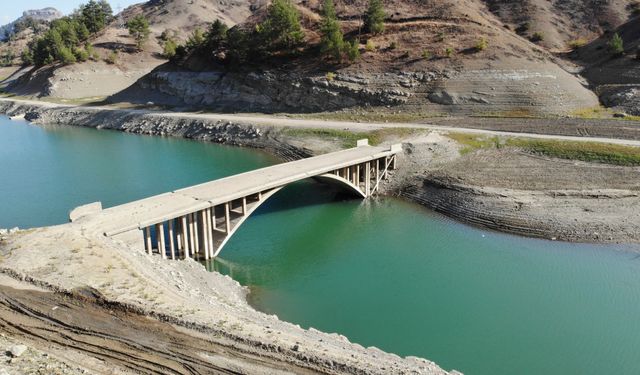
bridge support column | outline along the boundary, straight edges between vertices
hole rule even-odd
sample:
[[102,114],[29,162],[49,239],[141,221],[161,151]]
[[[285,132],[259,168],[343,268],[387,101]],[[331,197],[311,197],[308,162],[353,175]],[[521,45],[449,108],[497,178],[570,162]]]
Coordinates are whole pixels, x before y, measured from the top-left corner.
[[208,238],[209,242],[209,258],[213,258],[215,250],[214,249],[214,226],[215,214],[211,212],[213,211],[213,207],[206,209],[207,215]]
[[200,237],[199,233],[200,227],[200,221],[197,212],[193,213],[192,214],[194,224],[194,259],[196,259],[195,254],[198,254],[198,259],[202,258],[201,257],[200,250],[201,250],[200,241]]
[[189,250],[191,257],[195,259],[196,256],[195,251],[195,243],[194,239],[195,239],[194,229],[193,214],[188,214],[189,230]]
[[365,165],[365,193],[368,198],[371,194],[370,188],[371,172],[371,166],[369,161]]
[[228,202],[226,203],[225,204],[225,232],[227,235],[230,234],[231,229],[230,214],[230,203]]
[[145,243],[146,249],[149,255],[153,254],[152,253],[152,245],[151,232],[150,227],[148,227],[144,228]]
[[157,242],[158,250],[163,259],[167,258],[166,257],[166,247],[164,229],[164,224],[162,223],[158,223],[160,224],[156,224],[156,228]]
[[209,250],[208,241],[206,216],[205,209],[197,213],[198,217],[201,236],[201,251],[205,254],[201,254],[200,258],[202,259],[202,255],[204,255],[204,259],[208,261]]
[[168,221],[168,229],[170,253],[171,259],[174,260],[176,259],[175,253],[174,234],[174,219],[172,219]]
[[182,238],[182,243],[183,255],[185,259],[190,258],[189,249],[188,228],[187,217],[186,215],[181,217],[181,222]]

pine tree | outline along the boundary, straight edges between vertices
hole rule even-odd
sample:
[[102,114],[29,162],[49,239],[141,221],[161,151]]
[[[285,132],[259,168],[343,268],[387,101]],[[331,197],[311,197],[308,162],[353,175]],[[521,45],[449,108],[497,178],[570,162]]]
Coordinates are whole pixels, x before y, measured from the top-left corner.
[[333,0],[325,0],[323,7],[323,18],[321,28],[321,49],[322,53],[331,54],[336,60],[340,61],[345,44],[343,38],[343,34],[337,19]]
[[300,21],[298,11],[290,0],[274,0],[268,10],[267,19],[258,27],[259,31],[266,39],[265,41],[271,50],[286,49],[293,49],[301,44],[304,39],[304,33]]
[[131,36],[133,36],[136,42],[136,46],[141,50],[144,44],[147,40],[150,34],[149,22],[147,20],[143,15],[139,15],[127,22],[127,27]]
[[609,48],[612,54],[617,55],[622,55],[624,52],[624,44],[623,40],[618,33],[615,33],[611,40],[609,42]]
[[370,0],[365,16],[365,30],[373,34],[379,34],[383,33],[385,28],[384,24],[384,20],[386,16],[383,5],[382,0]]

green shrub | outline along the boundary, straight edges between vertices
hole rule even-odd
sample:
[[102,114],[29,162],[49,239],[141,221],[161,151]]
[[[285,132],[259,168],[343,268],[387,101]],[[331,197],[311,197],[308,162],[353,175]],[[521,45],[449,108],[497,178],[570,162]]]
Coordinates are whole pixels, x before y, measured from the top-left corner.
[[390,51],[391,50],[394,50],[398,48],[398,45],[396,41],[392,41],[389,46]]
[[608,44],[609,49],[612,54],[618,56],[623,54],[624,52],[624,44],[623,40],[618,33],[615,33],[611,39]]
[[579,38],[569,42],[568,45],[572,50],[575,50],[584,46],[587,44],[587,40],[583,38]]
[[267,16],[265,21],[258,26],[258,34],[263,37],[269,50],[291,50],[297,48],[304,40],[305,35],[300,22],[298,11],[293,3],[289,0],[273,0],[267,11]]
[[429,50],[425,49],[422,52],[422,58],[426,60],[432,59],[431,58],[431,52]]
[[340,61],[342,58],[342,53],[345,47],[345,45],[342,32],[336,16],[335,8],[333,0],[325,0],[322,11],[323,13],[323,18],[321,26],[321,40],[320,44],[322,53],[332,55],[335,60]]
[[117,50],[113,50],[105,59],[105,62],[112,65],[117,63],[119,55]]
[[370,38],[365,45],[365,50],[369,52],[373,52],[374,51],[376,47],[372,40]]
[[445,56],[448,58],[452,57],[452,56],[454,53],[454,49],[451,47],[446,47],[445,50]]
[[99,55],[92,44],[91,43],[87,43],[85,46],[85,49],[87,53],[89,56],[89,58],[95,61],[99,60],[100,56]]
[[168,59],[171,59],[175,57],[176,53],[176,49],[178,46],[176,42],[172,39],[169,39],[164,42],[163,47],[163,56]]
[[150,34],[150,29],[148,20],[146,19],[144,15],[138,15],[127,22],[127,27],[130,35],[135,39],[136,45],[139,50],[142,50],[145,42],[146,42]]
[[365,19],[364,26],[366,31],[373,34],[379,34],[383,33],[385,29],[384,20],[386,16],[382,0],[369,0],[368,8],[365,14]]
[[332,82],[335,78],[335,73],[331,72],[328,72],[326,75],[326,77],[327,81]]
[[481,37],[477,42],[475,47],[476,51],[482,51],[488,48],[488,42],[486,38],[485,37]]
[[90,55],[89,54],[84,48],[76,48],[73,50],[73,54],[77,61],[83,62],[88,60]]
[[76,62],[77,60],[74,54],[70,48],[66,47],[61,47],[58,52],[58,61],[63,64],[66,65],[72,64]]
[[353,62],[360,58],[359,43],[356,39],[346,43],[347,54],[349,61]]

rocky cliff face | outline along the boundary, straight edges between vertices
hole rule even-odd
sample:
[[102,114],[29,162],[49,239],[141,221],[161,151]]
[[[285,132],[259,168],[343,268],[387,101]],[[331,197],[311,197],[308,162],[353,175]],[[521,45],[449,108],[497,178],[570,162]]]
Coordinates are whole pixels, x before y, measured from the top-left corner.
[[51,21],[60,18],[64,16],[61,12],[54,8],[50,7],[37,10],[28,10],[23,12],[23,15],[14,21],[6,25],[0,26],[0,41],[7,40],[9,35],[13,32],[15,25],[22,21],[26,20],[30,18],[34,20],[41,21]]
[[110,98],[114,102],[123,101],[130,102],[151,101],[155,104],[213,109],[223,111],[256,112],[290,112],[303,113],[341,110],[350,108],[391,107],[412,112],[431,112],[461,114],[480,114],[508,112],[516,109],[521,112],[536,114],[556,114],[567,113],[579,108],[594,106],[598,103],[596,96],[572,76],[556,66],[551,64],[540,70],[514,69],[510,70],[490,69],[463,71],[448,70],[442,71],[383,73],[342,73],[307,76],[289,73],[265,72],[237,73],[207,72],[169,72],[157,71],[148,75],[131,88]]

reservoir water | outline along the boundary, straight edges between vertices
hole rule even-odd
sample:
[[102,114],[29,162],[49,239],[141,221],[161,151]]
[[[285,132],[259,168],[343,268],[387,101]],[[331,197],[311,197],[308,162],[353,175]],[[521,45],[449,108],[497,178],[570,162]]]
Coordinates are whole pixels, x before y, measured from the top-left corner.
[[[633,245],[602,246],[534,240],[473,228],[453,221],[413,204],[386,197],[367,201],[353,200],[326,186],[307,181],[284,189],[258,210],[228,243],[218,260],[208,265],[252,288],[251,303],[258,309],[303,326],[346,335],[351,341],[397,353],[425,357],[448,369],[454,368],[468,375],[511,374],[640,374],[640,254]],[[131,135],[109,131],[67,127],[40,127],[0,117],[0,227],[29,227],[65,223],[68,211],[76,205],[99,200],[108,206],[275,163],[275,159],[261,152],[182,140]]]

